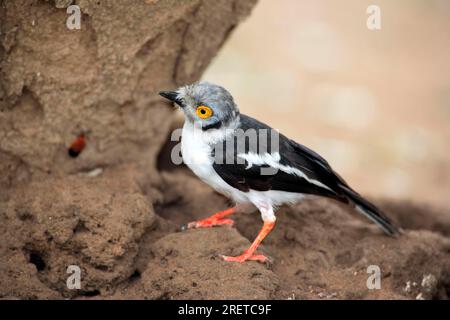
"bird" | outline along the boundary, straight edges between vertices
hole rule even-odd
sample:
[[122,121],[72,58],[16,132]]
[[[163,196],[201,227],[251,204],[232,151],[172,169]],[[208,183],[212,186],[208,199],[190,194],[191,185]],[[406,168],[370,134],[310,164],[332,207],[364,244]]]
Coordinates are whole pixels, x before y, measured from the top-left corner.
[[204,219],[188,223],[186,228],[191,229],[227,225],[233,225],[234,221],[228,216],[240,212],[250,212],[258,210],[261,215],[263,225],[257,236],[248,249],[238,256],[221,256],[225,261],[234,262],[257,261],[263,263],[271,262],[270,258],[257,252],[258,247],[275,226],[277,208],[285,204],[294,204],[309,195],[330,198],[350,206],[374,222],[388,235],[396,237],[400,232],[382,211],[350,187],[340,175],[336,173],[325,159],[309,148],[290,139],[269,126],[251,117],[241,113],[230,92],[220,85],[204,81],[199,81],[179,88],[174,91],[160,91],[159,95],[169,100],[181,109],[184,115],[184,123],[181,134],[181,154],[183,161],[198,177],[217,191],[233,201],[236,205]]

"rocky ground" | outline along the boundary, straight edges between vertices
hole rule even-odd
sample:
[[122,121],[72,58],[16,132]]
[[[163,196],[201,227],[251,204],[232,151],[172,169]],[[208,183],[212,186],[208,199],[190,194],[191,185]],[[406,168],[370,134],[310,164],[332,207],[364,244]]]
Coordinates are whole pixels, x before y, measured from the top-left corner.
[[[0,207],[2,256],[0,297],[30,299],[38,298],[203,299],[448,299],[450,291],[450,223],[447,212],[440,212],[411,204],[379,202],[404,229],[404,234],[397,238],[387,237],[375,226],[357,216],[349,209],[327,200],[311,198],[292,208],[285,207],[280,210],[276,227],[260,249],[274,260],[272,264],[264,265],[254,262],[242,264],[223,262],[218,254],[239,254],[252,241],[261,225],[259,214],[245,214],[236,217],[236,227],[220,227],[179,232],[179,226],[189,221],[203,217],[228,205],[226,200],[183,169],[162,173],[158,181],[142,184],[141,168],[127,167],[104,173],[97,177],[75,176],[36,182],[16,191],[9,201]],[[82,269],[81,290],[70,290],[66,288],[67,267],[74,264]],[[381,289],[369,290],[366,285],[369,275],[366,269],[371,265],[379,266],[381,273]]]

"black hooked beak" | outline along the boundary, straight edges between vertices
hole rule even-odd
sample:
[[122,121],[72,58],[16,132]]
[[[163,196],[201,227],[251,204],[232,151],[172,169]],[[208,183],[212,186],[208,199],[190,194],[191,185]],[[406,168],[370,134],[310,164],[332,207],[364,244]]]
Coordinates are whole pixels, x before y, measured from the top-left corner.
[[160,95],[165,98],[177,104],[181,107],[183,107],[183,105],[182,100],[177,98],[178,94],[177,92],[173,91],[160,91],[159,94]]

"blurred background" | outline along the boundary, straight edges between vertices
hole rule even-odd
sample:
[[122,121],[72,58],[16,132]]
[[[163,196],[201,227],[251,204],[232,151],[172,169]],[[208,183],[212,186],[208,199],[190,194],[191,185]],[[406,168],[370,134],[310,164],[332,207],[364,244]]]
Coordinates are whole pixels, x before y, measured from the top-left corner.
[[[368,196],[407,199],[450,207],[450,0],[379,0],[375,1],[348,0],[343,3],[333,0],[260,0],[250,18],[237,28],[202,78],[222,85],[231,91],[242,112],[262,120],[295,140],[312,148],[324,156],[331,164],[355,189]],[[381,30],[368,30],[366,23],[369,15],[365,12],[371,3],[381,8]]]

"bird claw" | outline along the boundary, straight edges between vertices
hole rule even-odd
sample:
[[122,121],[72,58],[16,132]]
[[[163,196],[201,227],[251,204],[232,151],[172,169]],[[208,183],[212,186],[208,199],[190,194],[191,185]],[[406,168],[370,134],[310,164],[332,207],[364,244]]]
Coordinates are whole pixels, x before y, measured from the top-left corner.
[[209,218],[198,221],[191,222],[186,225],[182,226],[182,231],[189,229],[201,228],[219,226],[224,225],[228,225],[233,226],[234,224],[234,220],[226,218],[224,219],[218,219],[216,218],[212,219]]
[[261,254],[247,254],[245,253],[235,257],[222,255],[222,259],[228,262],[237,262],[242,263],[246,261],[257,261],[261,263],[271,263],[271,259]]

